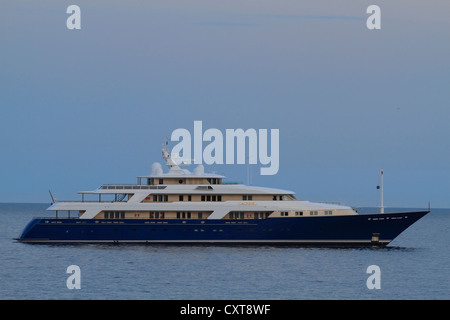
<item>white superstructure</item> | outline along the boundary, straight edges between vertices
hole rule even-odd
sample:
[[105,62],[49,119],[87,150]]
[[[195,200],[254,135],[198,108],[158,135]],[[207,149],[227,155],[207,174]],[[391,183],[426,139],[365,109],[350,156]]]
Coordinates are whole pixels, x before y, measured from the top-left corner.
[[198,166],[193,172],[179,167],[171,158],[167,150],[163,147],[163,156],[170,171],[164,173],[159,163],[153,164],[151,174],[137,177],[137,185],[104,185],[92,191],[81,191],[81,201],[74,202],[68,201],[53,203],[49,209],[61,215],[61,211],[77,216],[81,219],[123,218],[141,219],[255,219],[262,219],[274,217],[306,217],[328,215],[353,215],[357,214],[353,209],[345,205],[329,203],[315,203],[296,199],[292,191],[222,182],[225,177],[221,175],[205,173],[202,165]]

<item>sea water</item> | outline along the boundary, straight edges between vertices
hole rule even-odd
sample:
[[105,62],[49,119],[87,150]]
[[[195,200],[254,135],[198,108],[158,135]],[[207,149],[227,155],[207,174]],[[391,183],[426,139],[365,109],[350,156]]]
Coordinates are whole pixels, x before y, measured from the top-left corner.
[[[434,209],[426,216],[414,224],[385,248],[338,248],[287,246],[201,245],[57,244],[28,244],[15,241],[27,223],[35,216],[51,216],[46,210],[49,204],[0,204],[0,299],[96,299],[221,300],[256,300],[339,299],[450,299],[450,209]],[[69,289],[68,280],[73,274],[67,272],[69,266],[79,266],[79,289]],[[378,279],[379,289],[369,289],[370,265],[379,267]]]

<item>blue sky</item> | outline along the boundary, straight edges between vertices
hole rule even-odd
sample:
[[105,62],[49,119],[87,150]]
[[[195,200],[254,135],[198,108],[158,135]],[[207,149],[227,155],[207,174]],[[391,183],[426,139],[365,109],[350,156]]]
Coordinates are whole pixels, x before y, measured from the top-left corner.
[[[49,202],[48,188],[58,199],[77,199],[76,191],[94,189],[104,183],[134,183],[136,176],[150,173],[151,163],[161,161],[160,150],[162,140],[178,127],[193,130],[193,120],[202,120],[204,128],[280,129],[280,169],[276,176],[258,176],[259,166],[253,168],[253,184],[294,190],[300,199],[324,201],[341,201],[353,206],[376,206],[378,197],[376,189],[381,167],[385,170],[385,202],[386,206],[425,207],[429,200],[434,207],[450,207],[450,19],[450,3],[446,1],[292,1],[95,1],[6,1],[0,3],[0,112],[0,202]],[[224,174],[232,180],[246,182],[247,168],[242,165],[217,165],[205,170]],[[366,29],[367,6],[378,4],[382,12],[381,30]],[[81,7],[81,30],[68,30],[66,8],[73,3]]]

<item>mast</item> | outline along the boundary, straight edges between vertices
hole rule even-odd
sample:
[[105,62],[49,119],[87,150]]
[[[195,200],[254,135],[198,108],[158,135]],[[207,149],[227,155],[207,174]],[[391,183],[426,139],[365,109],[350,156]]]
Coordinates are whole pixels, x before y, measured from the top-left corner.
[[380,186],[381,198],[380,209],[380,213],[384,213],[384,207],[383,190],[383,169],[381,169],[381,179]]
[[174,168],[179,169],[179,167],[175,161],[171,158],[169,151],[168,145],[168,141],[166,139],[163,143],[162,148],[162,156],[165,161],[167,166],[171,169]]

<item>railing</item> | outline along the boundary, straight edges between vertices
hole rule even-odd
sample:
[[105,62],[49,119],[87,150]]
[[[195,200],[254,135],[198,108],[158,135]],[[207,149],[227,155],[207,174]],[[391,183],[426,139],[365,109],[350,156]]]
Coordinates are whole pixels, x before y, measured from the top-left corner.
[[342,202],[334,201],[312,201],[316,203],[329,204],[333,205],[346,206],[346,204]]
[[127,202],[125,201],[105,200],[85,200],[81,199],[83,200],[56,200],[55,203],[84,203],[82,202],[91,203],[106,203],[123,202]]
[[132,185],[122,184],[120,185],[103,185],[98,189],[117,190],[124,190],[122,189],[131,190],[140,190],[145,189],[143,190],[154,189],[164,189],[167,187],[158,185],[157,186],[153,185]]
[[60,216],[56,217],[56,216],[51,217],[48,216],[44,217],[32,217],[35,219],[79,219],[79,217],[74,217]]

